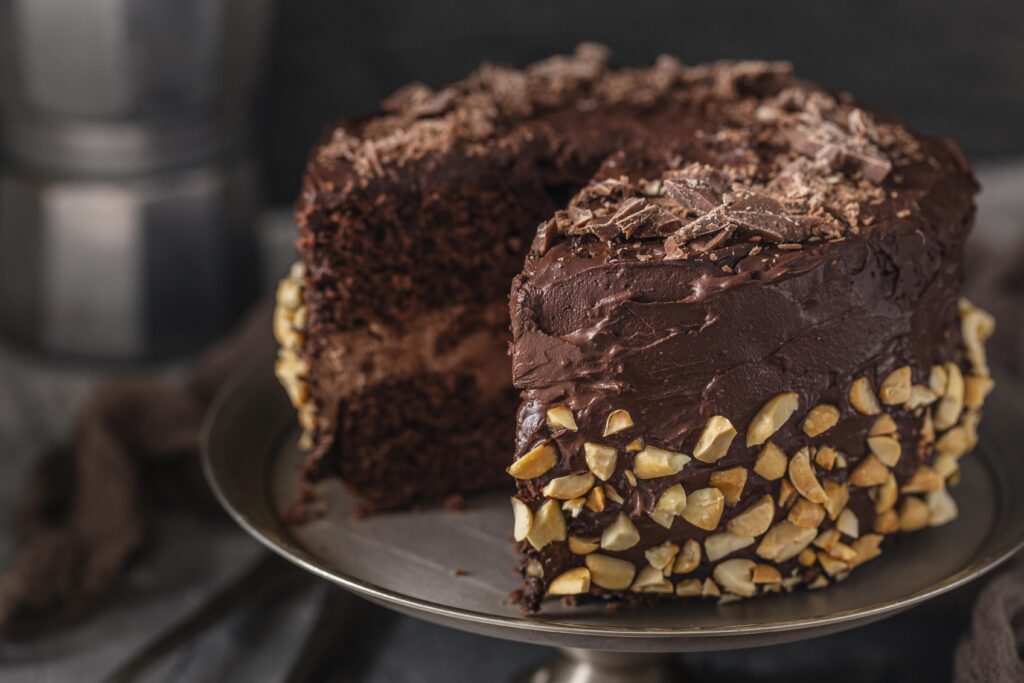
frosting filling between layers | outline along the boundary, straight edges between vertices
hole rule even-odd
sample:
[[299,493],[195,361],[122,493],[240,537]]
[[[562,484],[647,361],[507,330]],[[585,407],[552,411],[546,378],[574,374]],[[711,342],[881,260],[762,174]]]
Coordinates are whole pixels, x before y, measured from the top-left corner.
[[[506,350],[509,338],[507,327],[507,309],[503,304],[484,307],[457,305],[425,312],[404,322],[401,327],[372,323],[362,328],[332,333],[318,342],[323,349],[310,363],[294,352],[303,342],[302,328],[293,321],[302,319],[300,278],[290,277],[280,284],[275,317],[275,332],[281,347],[276,373],[288,390],[293,403],[300,411],[300,420],[305,431],[321,433],[320,443],[327,442],[335,429],[339,407],[349,398],[379,386],[393,384],[425,375],[459,375],[471,377],[479,402],[484,403],[500,400],[510,387],[510,361]],[[310,386],[319,400],[314,407],[310,399]],[[298,265],[292,275],[300,275]],[[315,451],[314,460],[322,454]],[[304,436],[307,447],[311,442]]]

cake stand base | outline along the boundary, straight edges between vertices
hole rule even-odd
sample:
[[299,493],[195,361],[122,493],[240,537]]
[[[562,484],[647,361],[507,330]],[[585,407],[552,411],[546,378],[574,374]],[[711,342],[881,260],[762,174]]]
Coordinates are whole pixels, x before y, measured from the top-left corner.
[[558,656],[534,669],[512,679],[512,683],[679,683],[685,679],[676,658],[669,654],[607,652],[560,647]]

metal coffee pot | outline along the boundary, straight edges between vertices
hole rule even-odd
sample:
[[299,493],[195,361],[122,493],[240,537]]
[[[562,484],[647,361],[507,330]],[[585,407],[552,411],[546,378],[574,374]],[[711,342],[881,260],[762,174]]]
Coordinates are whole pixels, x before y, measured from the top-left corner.
[[225,329],[254,293],[257,271],[253,218],[256,201],[254,164],[247,148],[248,100],[263,50],[271,0],[0,0],[0,319],[3,332],[39,348],[67,354],[120,359],[164,355],[193,348]]

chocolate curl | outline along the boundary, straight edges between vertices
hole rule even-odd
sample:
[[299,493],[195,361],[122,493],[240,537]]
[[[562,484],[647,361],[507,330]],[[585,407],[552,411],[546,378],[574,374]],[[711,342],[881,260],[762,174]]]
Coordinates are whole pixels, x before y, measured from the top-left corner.
[[825,118],[821,111],[815,109],[796,116],[793,124],[782,130],[791,147],[799,153],[822,162],[831,170],[859,172],[866,180],[879,185],[892,170],[892,163],[877,145],[877,129],[872,119],[861,110],[855,109],[849,114],[847,128]]

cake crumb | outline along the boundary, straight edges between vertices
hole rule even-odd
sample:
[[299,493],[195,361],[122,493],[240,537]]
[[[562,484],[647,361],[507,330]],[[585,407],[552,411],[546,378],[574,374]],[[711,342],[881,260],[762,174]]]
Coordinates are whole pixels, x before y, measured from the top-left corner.
[[[309,507],[315,498],[313,486],[307,482],[302,482],[299,487],[292,502],[287,505],[281,513],[282,520],[288,525],[300,525],[310,520],[310,512],[321,518],[326,511],[326,501],[319,501],[310,511]],[[322,512],[318,509],[323,506]]]
[[462,511],[466,509],[466,503],[465,498],[462,494],[456,493],[442,499],[441,506],[450,510]]

